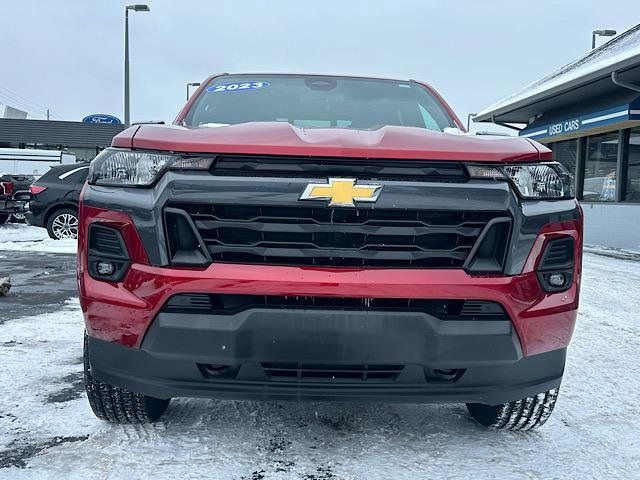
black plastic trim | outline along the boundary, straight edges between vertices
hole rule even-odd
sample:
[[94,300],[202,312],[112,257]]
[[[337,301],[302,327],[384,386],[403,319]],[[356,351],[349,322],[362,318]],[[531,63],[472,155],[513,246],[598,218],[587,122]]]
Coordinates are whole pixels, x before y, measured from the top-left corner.
[[[101,381],[158,398],[185,397],[203,397],[225,399],[278,400],[380,401],[421,403],[470,402],[494,405],[521,399],[559,386],[563,375],[566,353],[566,348],[499,364],[485,365],[463,361],[464,373],[451,381],[432,381],[427,373],[440,369],[436,367],[424,368],[420,365],[406,364],[395,380],[365,382],[360,379],[335,381],[324,379],[320,381],[273,381],[265,373],[260,363],[274,359],[252,360],[243,359],[233,363],[209,362],[192,354],[157,355],[150,350],[131,348],[89,337],[89,351],[92,374]],[[201,368],[202,363],[225,367],[224,375],[205,375]],[[478,340],[473,338],[468,345],[476,349]],[[208,345],[209,351],[214,353],[215,345]]]
[[[121,234],[117,229],[93,222],[89,227],[88,232],[88,271],[91,277],[98,280],[117,282],[123,279],[131,263],[127,248]],[[92,246],[92,240],[94,233],[99,230],[106,230],[115,236],[118,242],[121,254],[115,254],[111,252],[102,251],[94,246]],[[97,272],[97,264],[106,260],[114,264],[115,269],[113,275],[103,275]]]
[[467,182],[470,178],[467,171],[460,162],[422,160],[372,159],[340,157],[320,157],[298,156],[219,154],[210,168],[210,172],[215,175],[242,176],[316,178],[337,177],[347,177],[365,180],[426,181],[443,182]]
[[[497,273],[503,271],[507,252],[511,236],[511,229],[512,219],[508,217],[497,217],[488,222],[476,241],[468,255],[466,260],[463,265],[464,269],[470,272],[478,273],[485,272],[490,272]],[[503,240],[503,245],[501,257],[496,259],[498,264],[496,268],[488,269],[478,268],[474,268],[474,263],[478,260],[477,255],[478,251],[481,247],[482,243],[493,227],[502,224],[508,224],[509,228],[507,228],[507,238]]]
[[[195,266],[207,266],[213,261],[198,230],[188,213],[181,209],[166,207],[164,210],[164,228],[168,255],[174,265]],[[197,247],[193,251],[200,253],[203,257],[201,260],[197,255],[192,260],[184,257],[176,259],[176,255],[180,252],[172,252],[172,248],[170,238],[169,223],[166,215],[176,215],[182,217],[187,223],[197,243]]]
[[[552,292],[560,292],[568,290],[573,285],[573,272],[575,260],[575,242],[572,236],[563,236],[561,237],[552,239],[547,242],[537,269],[537,274],[540,284],[545,291]],[[559,245],[563,248],[567,248],[566,252],[559,252],[566,254],[566,259],[559,259],[563,260],[555,264],[552,258],[552,250]],[[564,284],[560,286],[551,285],[548,278],[555,273],[560,273],[564,275],[566,280]]]

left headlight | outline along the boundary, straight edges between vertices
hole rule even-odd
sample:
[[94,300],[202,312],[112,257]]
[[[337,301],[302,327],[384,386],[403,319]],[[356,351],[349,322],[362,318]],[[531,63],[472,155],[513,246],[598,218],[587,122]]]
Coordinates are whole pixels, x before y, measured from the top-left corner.
[[88,184],[108,186],[136,186],[143,187],[153,185],[169,168],[180,170],[207,170],[211,165],[213,158],[193,156],[185,156],[161,152],[143,151],[137,151],[109,148],[101,152],[91,163],[88,178]]
[[89,184],[111,186],[148,186],[154,183],[162,174],[170,164],[179,157],[165,153],[142,152],[113,149],[105,149],[91,163],[88,178]]
[[518,164],[501,166],[467,165],[468,172],[472,178],[489,178],[509,180],[517,190],[521,197],[528,199],[565,199],[574,197],[574,181],[570,173],[558,162],[529,164]]

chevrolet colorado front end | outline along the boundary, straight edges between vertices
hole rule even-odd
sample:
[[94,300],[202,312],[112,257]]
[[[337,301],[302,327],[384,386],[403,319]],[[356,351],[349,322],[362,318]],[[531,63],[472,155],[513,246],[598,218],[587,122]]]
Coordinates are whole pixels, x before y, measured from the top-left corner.
[[470,414],[482,425],[507,429],[529,429],[544,424],[555,404],[577,312],[581,271],[582,213],[572,193],[572,179],[544,146],[523,138],[465,135],[454,113],[431,87],[415,81],[311,75],[225,74],[208,78],[171,125],[137,125],[124,131],[92,163],[80,208],[78,276],[85,321],[85,382],[90,403],[97,417],[116,422],[154,421],[162,415],[172,397],[197,396],[233,399],[363,400],[466,403]]

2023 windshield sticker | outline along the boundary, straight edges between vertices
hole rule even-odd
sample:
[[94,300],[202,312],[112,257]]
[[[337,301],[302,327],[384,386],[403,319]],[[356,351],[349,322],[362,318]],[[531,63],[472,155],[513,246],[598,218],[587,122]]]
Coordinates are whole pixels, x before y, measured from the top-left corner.
[[244,82],[242,83],[234,83],[219,85],[214,85],[207,88],[207,92],[212,93],[221,93],[238,92],[250,90],[255,90],[265,88],[271,84],[268,82]]

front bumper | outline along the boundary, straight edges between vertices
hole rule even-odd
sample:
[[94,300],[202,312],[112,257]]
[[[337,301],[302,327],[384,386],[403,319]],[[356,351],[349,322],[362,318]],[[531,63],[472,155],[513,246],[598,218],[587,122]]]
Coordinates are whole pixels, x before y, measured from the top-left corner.
[[[183,396],[233,399],[330,400],[377,400],[407,402],[471,402],[498,404],[523,398],[560,386],[567,351],[563,349],[519,359],[519,344],[509,325],[496,325],[484,327],[442,325],[430,318],[392,317],[368,314],[366,318],[356,315],[301,312],[254,312],[234,322],[214,321],[210,318],[196,318],[186,326],[183,318],[160,314],[139,350],[89,337],[89,354],[93,376],[102,381],[157,398],[167,398]],[[275,365],[299,370],[299,375],[278,377],[270,370]],[[459,369],[447,379],[432,375],[437,367]],[[381,369],[394,369],[399,373],[392,377],[380,377]],[[219,374],[211,375],[203,368],[214,364]],[[369,376],[353,371],[369,366]],[[305,357],[306,365],[294,360]],[[314,374],[304,377],[303,371]],[[335,375],[326,373],[331,368]]]
[[[535,270],[515,276],[472,276],[461,270],[330,269],[324,268],[214,264],[203,270],[155,267],[133,262],[122,282],[105,282],[92,278],[84,265],[86,259],[80,254],[80,295],[88,332],[91,336],[129,346],[140,347],[145,334],[170,297],[182,293],[219,293],[223,294],[371,298],[455,299],[493,301],[502,305],[511,321],[520,341],[522,352],[526,356],[566,347],[571,337],[576,319],[579,283],[575,282],[569,290],[558,293],[542,292]],[[133,252],[137,251],[131,238],[127,242]],[[132,231],[123,226],[125,232]]]

